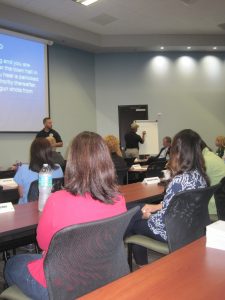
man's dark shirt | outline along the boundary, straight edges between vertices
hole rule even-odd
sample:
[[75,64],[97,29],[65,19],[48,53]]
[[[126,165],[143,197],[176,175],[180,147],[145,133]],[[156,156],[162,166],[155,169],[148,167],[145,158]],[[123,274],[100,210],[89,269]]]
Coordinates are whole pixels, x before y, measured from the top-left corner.
[[139,135],[132,131],[131,131],[125,135],[126,149],[132,148],[136,148],[139,149],[139,142],[143,144],[144,141],[143,140]]
[[62,142],[62,140],[58,132],[53,129],[50,129],[47,133],[44,129],[42,130],[41,131],[37,133],[36,138],[41,138],[41,137],[45,138],[51,136],[55,138],[56,142],[57,143]]

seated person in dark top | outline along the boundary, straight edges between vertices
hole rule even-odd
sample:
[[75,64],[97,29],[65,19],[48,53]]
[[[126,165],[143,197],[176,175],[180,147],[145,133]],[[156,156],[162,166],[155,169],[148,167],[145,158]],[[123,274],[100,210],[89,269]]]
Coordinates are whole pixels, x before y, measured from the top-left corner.
[[136,133],[139,126],[136,122],[133,122],[130,126],[130,132],[128,132],[125,136],[126,149],[125,152],[127,158],[135,157],[138,158],[139,156],[139,143],[143,144],[145,139],[146,132],[144,130],[142,133],[142,137]]
[[63,157],[60,152],[57,152],[56,150],[56,146],[55,148],[56,141],[54,137],[50,136],[46,138],[50,143],[52,148],[52,157],[53,161],[55,164],[59,164],[64,171],[65,168],[65,161]]
[[216,151],[216,154],[220,157],[222,158],[224,156],[225,144],[225,136],[217,136],[215,141],[215,145],[218,147]]
[[169,155],[171,146],[171,137],[167,136],[163,138],[163,147],[161,148],[159,153],[157,154],[159,155],[154,156],[149,158],[146,164],[150,164],[152,162],[163,160],[167,160],[169,159]]
[[116,170],[126,170],[128,169],[127,165],[125,161],[122,157],[122,154],[120,149],[119,142],[118,138],[113,135],[109,135],[104,138],[104,139],[108,147],[111,154],[111,157],[114,164]]
[[55,138],[56,141],[55,146],[56,147],[62,147],[63,145],[62,139],[61,138],[58,132],[53,129],[52,128],[52,122],[51,118],[47,117],[43,119],[44,128],[39,132],[37,133],[36,137],[39,138],[41,137],[44,138],[51,136]]

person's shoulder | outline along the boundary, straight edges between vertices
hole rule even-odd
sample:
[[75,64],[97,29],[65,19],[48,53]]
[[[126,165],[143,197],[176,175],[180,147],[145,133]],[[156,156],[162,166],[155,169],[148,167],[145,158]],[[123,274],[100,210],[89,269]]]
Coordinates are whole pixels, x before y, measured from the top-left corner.
[[59,163],[55,163],[55,165],[54,163],[55,169],[52,170],[56,170],[58,173],[60,171],[61,173],[62,169]]
[[39,132],[38,131],[36,135],[37,137],[42,134],[43,134],[44,130],[45,129],[41,129]]
[[54,129],[50,129],[50,131],[49,132],[54,134],[58,134],[58,132]]
[[114,204],[123,205],[125,205],[126,202],[124,196],[122,194],[118,194],[115,198],[114,200]]
[[22,164],[17,170],[15,175],[14,178],[14,179],[16,182],[23,178],[25,180],[29,178],[30,178],[30,177],[34,172],[29,169],[29,165],[27,164]]
[[186,182],[190,180],[190,172],[183,172],[185,173],[178,174],[173,177],[169,185],[170,187],[173,186],[178,185],[182,185],[183,182]]
[[29,165],[27,164],[23,164],[20,166],[19,167],[17,171],[18,172],[25,172],[29,171]]
[[194,185],[198,182],[201,182],[206,181],[197,169],[193,169],[195,170],[186,171],[183,173],[175,176],[174,178],[176,183],[179,183],[185,186],[196,186]]
[[58,191],[57,191],[53,193],[49,196],[49,201],[52,203],[60,203],[62,201],[64,202],[69,199],[67,198],[75,197],[67,191],[63,189]]

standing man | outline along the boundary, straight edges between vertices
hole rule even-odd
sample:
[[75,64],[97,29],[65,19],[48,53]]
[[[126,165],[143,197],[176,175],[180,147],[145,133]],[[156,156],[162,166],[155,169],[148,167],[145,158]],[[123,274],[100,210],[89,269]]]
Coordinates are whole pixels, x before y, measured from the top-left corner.
[[145,139],[146,131],[143,131],[142,133],[142,137],[136,133],[139,126],[136,122],[133,122],[130,126],[130,132],[128,132],[125,136],[126,148],[125,153],[127,158],[131,158],[134,157],[138,158],[139,156],[139,143],[143,144]]
[[63,145],[62,139],[61,138],[58,132],[53,129],[52,128],[52,121],[50,117],[47,117],[43,119],[44,128],[39,132],[37,133],[36,138],[39,138],[44,137],[42,138],[50,137],[54,137],[56,141],[55,145],[53,146],[58,147],[62,147]]

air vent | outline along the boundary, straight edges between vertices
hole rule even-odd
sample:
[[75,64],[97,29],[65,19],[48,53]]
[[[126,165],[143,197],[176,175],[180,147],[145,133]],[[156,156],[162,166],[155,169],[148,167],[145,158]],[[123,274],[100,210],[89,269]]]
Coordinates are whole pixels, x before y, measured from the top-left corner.
[[104,14],[101,14],[95,17],[90,19],[91,22],[92,20],[92,22],[103,26],[106,25],[107,25],[117,20],[118,20],[118,19],[110,15],[106,14],[102,13]]

